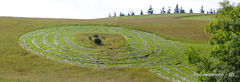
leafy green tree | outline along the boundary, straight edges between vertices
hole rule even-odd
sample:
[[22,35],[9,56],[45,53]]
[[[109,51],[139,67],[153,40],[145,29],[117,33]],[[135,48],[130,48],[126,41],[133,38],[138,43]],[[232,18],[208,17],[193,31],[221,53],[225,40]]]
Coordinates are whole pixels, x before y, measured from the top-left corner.
[[[188,61],[190,62],[199,63],[199,73],[212,74],[218,74],[220,73],[225,75],[221,76],[215,76],[217,77],[211,76],[200,76],[197,78],[201,81],[214,82],[218,81],[223,82],[238,82],[240,79],[240,18],[240,5],[237,6],[231,5],[229,1],[225,0],[222,2],[220,2],[221,8],[215,15],[215,21],[211,22],[205,26],[205,31],[212,34],[212,36],[210,40],[211,45],[215,45],[215,47],[211,52],[209,55],[211,59],[202,57],[199,62],[194,62],[200,58],[193,57],[191,58],[193,59]],[[230,76],[233,75],[235,76]]]
[[178,4],[177,4],[174,10],[174,13],[179,13],[179,11]]
[[191,48],[185,50],[184,53],[187,58],[188,61],[186,61],[190,64],[195,64],[199,62],[200,62],[201,58],[200,60],[201,57],[199,55],[201,54],[199,54],[197,49],[192,48],[194,47],[189,47]]

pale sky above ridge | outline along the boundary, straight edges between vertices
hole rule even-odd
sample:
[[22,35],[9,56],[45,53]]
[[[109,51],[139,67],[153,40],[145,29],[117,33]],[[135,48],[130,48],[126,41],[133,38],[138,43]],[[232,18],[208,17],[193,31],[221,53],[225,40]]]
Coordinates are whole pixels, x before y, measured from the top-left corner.
[[[154,14],[159,14],[162,7],[165,7],[165,10],[167,10],[169,6],[172,10],[171,13],[172,13],[177,3],[178,4],[180,9],[181,6],[187,12],[189,12],[190,8],[192,8],[194,13],[199,13],[201,6],[203,5],[205,11],[209,11],[212,7],[212,9],[216,9],[220,7],[218,3],[223,0],[0,0],[0,16],[6,16],[23,17],[54,18],[63,18],[84,19],[88,19],[103,18],[107,17],[110,12],[113,16],[113,13],[116,12],[118,16],[121,11],[125,14],[129,12],[134,11],[137,16],[138,14],[139,16],[141,8],[146,15],[147,10],[151,4],[154,9]],[[230,2],[239,3],[240,1],[240,0],[229,0]]]

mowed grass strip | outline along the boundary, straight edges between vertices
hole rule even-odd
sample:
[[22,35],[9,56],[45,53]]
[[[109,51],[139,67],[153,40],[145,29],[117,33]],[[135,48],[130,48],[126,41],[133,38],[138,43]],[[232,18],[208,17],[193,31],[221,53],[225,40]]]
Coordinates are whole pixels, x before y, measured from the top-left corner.
[[185,19],[194,20],[198,20],[209,21],[213,21],[214,19],[214,15],[209,14],[207,15],[203,15],[191,16],[187,16],[179,17],[179,19]]
[[[120,34],[114,34],[98,33],[84,33],[86,34],[82,33],[84,34],[77,34],[73,36],[75,37],[73,37],[76,41],[77,43],[86,47],[100,49],[115,49],[120,48],[126,46],[126,41],[124,37]],[[103,44],[97,45],[95,42],[94,44],[94,40],[97,38],[101,39],[102,43]],[[93,37],[93,35],[98,35],[98,37]],[[91,39],[88,38],[90,37]]]

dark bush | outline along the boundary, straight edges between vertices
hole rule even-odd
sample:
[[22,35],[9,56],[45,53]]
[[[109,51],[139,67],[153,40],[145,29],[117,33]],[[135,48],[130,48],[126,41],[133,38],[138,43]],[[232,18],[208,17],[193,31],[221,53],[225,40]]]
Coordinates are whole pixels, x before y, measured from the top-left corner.
[[101,39],[97,38],[95,40],[94,38],[94,43],[99,44],[97,45],[101,44],[102,40],[101,42]]

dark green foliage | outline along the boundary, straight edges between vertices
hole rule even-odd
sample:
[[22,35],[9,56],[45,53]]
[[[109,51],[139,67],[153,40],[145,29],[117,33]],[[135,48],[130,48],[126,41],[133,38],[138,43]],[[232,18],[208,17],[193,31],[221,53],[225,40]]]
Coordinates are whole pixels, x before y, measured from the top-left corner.
[[93,37],[100,37],[96,34],[94,34]]
[[187,58],[189,64],[195,64],[199,62],[200,62],[200,56],[199,55],[201,54],[199,54],[197,49],[195,49],[192,47],[190,47],[190,48],[184,51],[184,54]]
[[100,45],[102,41],[100,40],[102,39],[96,38],[94,39],[94,43]]
[[[223,82],[221,81],[232,82],[236,82],[240,80],[240,18],[240,5],[236,6],[229,4],[231,2],[227,1],[225,1],[220,3],[222,8],[215,15],[215,21],[212,22],[206,25],[205,31],[209,33],[214,34],[213,35],[210,40],[211,45],[216,45],[216,47],[214,48],[210,54],[211,59],[214,59],[214,62],[210,62],[210,60],[201,60],[202,66],[200,66],[201,72],[199,73],[212,73],[217,74],[215,73],[220,73],[224,74],[224,76],[212,77],[199,77],[199,80],[206,81],[212,81],[210,82],[218,81]],[[228,75],[229,73],[233,73],[236,75],[232,77]],[[191,62],[196,62],[194,61],[199,59],[198,58],[188,61]]]

